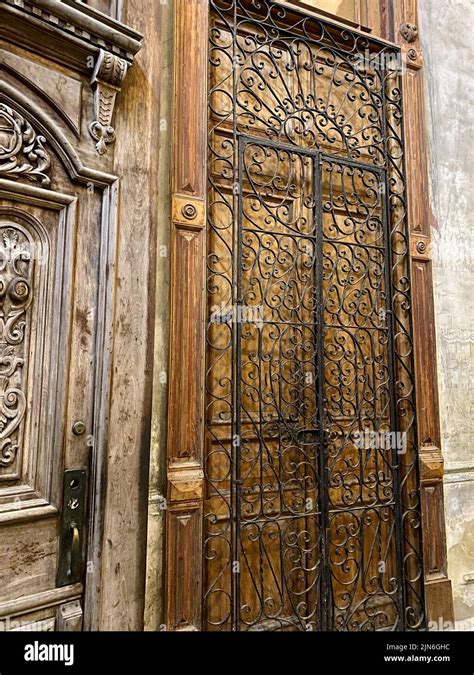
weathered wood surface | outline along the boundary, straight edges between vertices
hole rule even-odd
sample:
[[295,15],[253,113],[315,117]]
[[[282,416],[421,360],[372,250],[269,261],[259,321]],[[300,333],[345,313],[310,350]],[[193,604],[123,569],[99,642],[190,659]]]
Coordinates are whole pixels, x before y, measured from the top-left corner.
[[[146,504],[139,505],[136,496],[146,479],[148,444],[146,435],[150,377],[147,358],[149,293],[148,271],[154,256],[147,249],[155,228],[142,214],[133,218],[127,202],[120,202],[121,213],[117,228],[117,178],[113,172],[123,168],[125,197],[140,210],[139,194],[153,194],[152,188],[137,185],[139,148],[132,148],[132,164],[120,154],[114,159],[114,102],[140,44],[140,35],[87,7],[37,1],[44,11],[39,22],[29,5],[0,4],[0,108],[2,135],[0,162],[0,243],[6,262],[0,273],[6,292],[2,297],[1,372],[3,385],[0,474],[0,614],[24,625],[46,623],[48,629],[80,630],[84,618],[85,628],[141,628],[142,622]],[[58,544],[64,469],[87,468],[90,488],[89,520],[81,534],[85,561],[83,583],[57,588]],[[144,155],[154,132],[150,118],[137,112],[132,132],[124,125],[125,138],[138,138]],[[124,376],[110,400],[113,336],[119,330],[115,365]],[[131,584],[109,593],[118,569]],[[138,69],[135,84],[138,99],[147,86]],[[114,284],[122,283],[118,313],[114,314]],[[115,540],[113,571],[109,571],[106,551]],[[76,436],[71,429],[79,419],[86,433]],[[137,11],[130,19],[144,25],[143,15]],[[121,236],[118,259],[115,240],[118,231]],[[133,419],[127,436],[124,418]],[[147,63],[156,77],[159,67]],[[124,513],[133,524],[123,523]],[[114,501],[119,492],[123,501]]]

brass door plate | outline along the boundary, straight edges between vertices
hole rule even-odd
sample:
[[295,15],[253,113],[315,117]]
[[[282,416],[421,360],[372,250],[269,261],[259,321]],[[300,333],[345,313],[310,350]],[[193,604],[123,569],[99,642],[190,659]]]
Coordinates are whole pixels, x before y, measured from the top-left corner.
[[57,580],[57,586],[61,587],[82,581],[83,571],[83,539],[86,509],[86,469],[71,469],[64,472],[63,505],[60,538]]

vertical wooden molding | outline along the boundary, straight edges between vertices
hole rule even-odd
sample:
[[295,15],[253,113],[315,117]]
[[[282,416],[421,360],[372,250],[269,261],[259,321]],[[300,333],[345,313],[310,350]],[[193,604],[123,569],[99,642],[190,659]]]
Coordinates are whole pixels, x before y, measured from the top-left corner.
[[423,74],[423,57],[420,46],[417,13],[417,0],[396,0],[393,4],[393,37],[401,47],[404,66],[403,89],[405,117],[405,134],[410,238],[416,383],[417,393],[418,439],[420,455],[422,512],[423,519],[425,584],[428,620],[437,620],[441,617],[447,621],[453,621],[453,605],[451,583],[447,575],[447,558],[443,487],[443,460],[440,439],[433,290],[431,252],[430,213],[425,125]]
[[202,462],[205,335],[205,271],[206,231],[205,226],[207,106],[207,38],[208,0],[175,0],[174,47],[174,88],[171,252],[170,337],[168,413],[166,544],[165,589],[167,630],[199,630],[201,608],[203,467]]

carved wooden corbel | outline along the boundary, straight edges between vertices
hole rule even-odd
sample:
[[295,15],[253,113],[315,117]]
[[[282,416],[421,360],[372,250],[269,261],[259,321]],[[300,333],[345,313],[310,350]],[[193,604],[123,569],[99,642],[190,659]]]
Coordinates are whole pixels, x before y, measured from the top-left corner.
[[130,66],[141,47],[142,35],[130,27],[109,17],[87,4],[73,0],[0,0],[0,38],[52,59],[81,73],[90,73],[90,57],[97,58],[100,47],[110,57],[124,59]]
[[104,50],[100,50],[91,80],[94,91],[94,98],[95,120],[89,124],[89,131],[96,144],[97,151],[101,156],[106,152],[107,146],[115,141],[116,135],[112,122],[116,96],[120,90],[129,66],[125,60]]
[[416,24],[410,23],[402,23],[400,27],[400,33],[406,42],[411,43],[417,39],[418,35],[418,28]]

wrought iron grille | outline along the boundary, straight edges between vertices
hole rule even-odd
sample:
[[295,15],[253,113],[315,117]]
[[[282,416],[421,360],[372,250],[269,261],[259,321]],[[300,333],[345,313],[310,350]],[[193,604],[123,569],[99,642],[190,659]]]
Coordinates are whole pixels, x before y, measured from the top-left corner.
[[206,414],[203,624],[207,630],[416,630],[424,626],[421,528],[410,307],[410,280],[399,55],[395,47],[272,2],[257,0],[212,0],[209,31],[209,97]]

